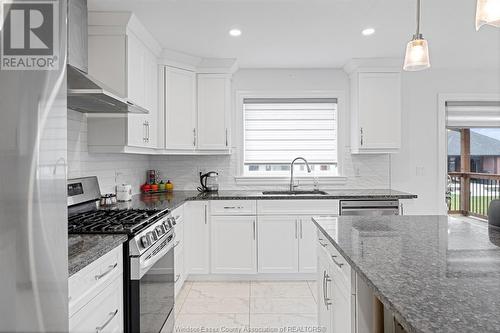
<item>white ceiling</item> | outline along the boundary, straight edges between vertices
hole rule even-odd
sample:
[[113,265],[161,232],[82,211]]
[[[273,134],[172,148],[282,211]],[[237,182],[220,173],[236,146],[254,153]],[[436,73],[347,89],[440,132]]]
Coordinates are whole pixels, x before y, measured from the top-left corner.
[[[164,48],[204,57],[237,58],[241,68],[309,68],[342,67],[350,58],[363,57],[403,57],[406,43],[415,31],[415,12],[416,0],[134,0],[89,0],[89,10],[133,11]],[[422,31],[430,46],[431,62],[434,68],[454,68],[461,67],[498,69],[500,65],[500,29],[487,26],[476,33],[474,23],[476,0],[422,0]],[[240,27],[244,34],[237,38],[228,36],[228,30],[235,26]],[[376,34],[367,38],[360,34],[365,27],[375,27]]]

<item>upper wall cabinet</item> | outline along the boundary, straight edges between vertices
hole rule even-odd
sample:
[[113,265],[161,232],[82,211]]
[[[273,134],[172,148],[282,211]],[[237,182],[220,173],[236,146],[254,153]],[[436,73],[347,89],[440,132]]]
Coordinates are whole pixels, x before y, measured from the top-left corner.
[[164,94],[165,102],[165,148],[168,150],[193,151],[196,147],[196,74],[191,71],[170,67],[165,67],[165,90]]
[[88,123],[89,131],[89,150],[99,152],[144,152],[137,148],[156,148],[158,144],[158,75],[158,62],[157,57],[162,50],[159,45],[132,14],[128,13],[96,12],[89,12],[89,74],[106,85],[119,95],[148,110],[150,114],[107,114],[89,115]]
[[351,151],[355,154],[378,153],[395,153],[399,151],[401,144],[401,84],[400,61],[393,59],[356,59],[345,66],[344,70],[350,75],[351,87]]
[[164,117],[165,141],[165,154],[193,154],[197,155],[208,154],[230,154],[230,106],[231,76],[226,74],[197,74],[188,70],[165,66],[164,71],[164,97],[165,113]]
[[224,150],[229,149],[230,107],[230,89],[231,79],[228,75],[220,74],[198,74],[197,79],[198,113],[198,149],[203,150]]

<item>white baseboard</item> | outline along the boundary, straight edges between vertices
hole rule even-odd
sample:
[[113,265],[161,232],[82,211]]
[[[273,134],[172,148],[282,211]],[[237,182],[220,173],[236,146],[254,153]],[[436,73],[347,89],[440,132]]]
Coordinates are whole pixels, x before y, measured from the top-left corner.
[[268,280],[273,281],[302,281],[306,280],[311,281],[316,279],[316,274],[312,273],[296,273],[286,274],[281,273],[277,274],[190,274],[186,279],[186,281],[215,281],[213,282],[222,281],[264,281]]

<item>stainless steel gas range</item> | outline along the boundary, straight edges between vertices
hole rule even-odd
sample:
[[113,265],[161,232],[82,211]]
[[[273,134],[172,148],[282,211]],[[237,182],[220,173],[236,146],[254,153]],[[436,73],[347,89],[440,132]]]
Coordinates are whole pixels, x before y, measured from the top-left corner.
[[177,222],[168,210],[148,209],[120,209],[115,205],[103,207],[99,205],[100,193],[99,186],[96,176],[68,180],[68,229],[71,234],[91,234],[116,233],[127,234],[129,238],[128,242],[124,245],[124,326],[127,333],[168,333],[173,332],[174,320],[175,283],[174,278],[174,247],[175,237],[174,226]]

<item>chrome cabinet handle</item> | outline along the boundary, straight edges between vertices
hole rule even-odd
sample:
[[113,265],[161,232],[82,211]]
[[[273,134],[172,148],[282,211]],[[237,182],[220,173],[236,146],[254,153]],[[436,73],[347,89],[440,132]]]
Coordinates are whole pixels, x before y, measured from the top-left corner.
[[196,146],[196,128],[194,128],[193,131],[193,146]]
[[145,120],[143,123],[143,142],[146,142],[147,132],[147,125]]
[[329,245],[326,243],[322,243],[319,239],[318,242],[322,247],[326,247]]
[[146,121],[147,127],[147,141],[149,144],[150,138],[150,126],[149,121]]
[[300,220],[300,239],[303,239],[303,227],[302,223],[303,225],[303,221],[301,218]]
[[295,222],[295,238],[298,239],[298,219],[296,219]]
[[256,239],[256,222],[257,221],[253,220],[253,237],[255,241]]
[[205,203],[204,207],[204,211],[205,225],[207,224],[207,206]]
[[180,244],[180,240],[178,240],[173,246],[173,248],[175,248]]
[[245,207],[241,206],[236,206],[238,207],[234,206],[224,206],[223,209],[242,209]]
[[228,130],[226,127],[225,134],[225,145],[227,148],[228,144]]
[[97,275],[95,276],[95,280],[99,280],[104,277],[110,273],[117,267],[118,263],[113,264],[115,265],[110,265],[108,270],[105,272],[99,275]]
[[179,280],[181,275],[180,274],[176,275],[176,277],[174,283],[175,283]]
[[362,147],[364,143],[364,134],[363,127],[361,127],[360,130],[360,143]]
[[180,215],[178,215],[174,217],[176,221],[177,220],[180,219]]
[[325,290],[324,295],[325,293],[324,301],[325,305],[328,311],[330,305],[333,303],[329,302],[332,300],[329,298],[328,297],[328,283],[332,281],[329,275],[328,275],[325,270],[324,274],[325,284]]
[[110,312],[109,315],[110,316],[102,326],[100,326],[96,327],[96,333],[99,333],[104,330],[104,329],[114,318],[118,313],[118,309],[117,308],[114,312]]
[[343,268],[341,267],[345,264],[337,262],[335,258],[338,256],[336,255],[332,255],[331,257],[334,263],[340,268]]

